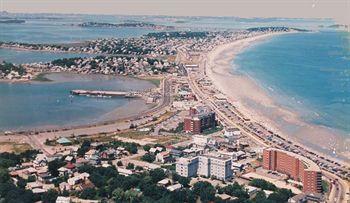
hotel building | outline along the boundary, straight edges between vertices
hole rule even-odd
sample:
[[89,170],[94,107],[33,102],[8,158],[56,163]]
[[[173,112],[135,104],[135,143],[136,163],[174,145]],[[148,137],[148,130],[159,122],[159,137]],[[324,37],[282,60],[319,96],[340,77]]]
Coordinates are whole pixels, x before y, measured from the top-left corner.
[[263,154],[263,168],[269,170],[276,171],[285,174],[289,175],[293,180],[300,181],[303,183],[303,192],[308,193],[322,193],[322,187],[321,183],[322,179],[322,174],[320,169],[318,165],[312,161],[300,155],[294,153],[272,148],[267,148],[269,149],[264,149]]
[[215,127],[216,123],[216,120],[215,113],[211,111],[205,107],[198,107],[196,108],[190,108],[189,113],[190,111],[189,116],[184,119],[184,128],[185,132],[196,134],[199,134],[203,132],[203,130],[209,129]]

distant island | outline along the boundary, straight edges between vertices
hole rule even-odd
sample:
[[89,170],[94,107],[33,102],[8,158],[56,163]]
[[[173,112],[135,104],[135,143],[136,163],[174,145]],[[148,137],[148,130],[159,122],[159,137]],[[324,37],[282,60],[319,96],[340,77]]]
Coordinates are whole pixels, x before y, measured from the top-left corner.
[[3,20],[0,20],[0,23],[7,24],[18,24],[25,23],[25,20],[13,19],[7,19]]
[[328,28],[343,29],[347,29],[350,27],[348,25],[342,24],[332,24],[334,25],[329,25]]
[[100,27],[107,28],[121,28],[125,27],[134,28],[145,28],[159,30],[172,30],[175,28],[172,26],[160,25],[152,24],[154,23],[136,22],[123,23],[115,24],[111,23],[93,22],[83,22],[85,23],[78,24],[78,26],[83,27],[97,27],[102,28]]

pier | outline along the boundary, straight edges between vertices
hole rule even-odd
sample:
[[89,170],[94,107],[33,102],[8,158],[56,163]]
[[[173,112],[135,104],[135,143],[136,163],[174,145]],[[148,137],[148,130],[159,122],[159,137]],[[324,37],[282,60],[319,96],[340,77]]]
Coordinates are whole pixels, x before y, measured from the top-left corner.
[[133,92],[117,91],[110,91],[92,90],[72,90],[70,91],[71,95],[79,95],[83,96],[100,97],[104,98],[119,97],[132,98],[136,97],[140,97],[142,96],[141,93],[137,92]]

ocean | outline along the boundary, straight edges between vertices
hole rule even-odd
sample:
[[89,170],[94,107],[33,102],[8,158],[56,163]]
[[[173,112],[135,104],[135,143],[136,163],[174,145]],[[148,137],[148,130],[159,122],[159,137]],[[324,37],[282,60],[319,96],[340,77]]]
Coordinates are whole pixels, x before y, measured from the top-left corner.
[[289,34],[275,36],[266,40],[256,43],[237,55],[234,61],[234,65],[239,73],[247,75],[259,84],[283,106],[296,111],[301,115],[302,119],[312,124],[321,125],[341,132],[350,137],[350,33],[338,31],[321,31],[320,32]]
[[[8,42],[39,43],[71,43],[101,38],[122,37],[138,37],[147,33],[158,31],[141,28],[84,28],[76,26],[77,24],[90,21],[97,22],[117,23],[128,22],[145,22],[166,25],[176,26],[176,30],[231,30],[262,26],[287,26],[310,29],[316,29],[320,26],[327,26],[335,23],[329,19],[290,19],[276,18],[262,19],[258,18],[250,19],[231,17],[185,17],[163,16],[116,16],[40,14],[13,14],[17,18],[26,20],[25,24],[0,24],[0,41]],[[125,105],[127,101],[123,99],[117,99],[103,100],[94,98],[76,97],[72,103],[68,96],[69,90],[82,88],[101,89],[122,89],[131,83],[117,80],[81,81],[78,76],[70,81],[46,83],[12,84],[0,83],[0,130],[13,129],[24,129],[34,127],[54,125],[58,126],[71,124],[75,125],[96,122],[101,116],[115,108]],[[300,87],[291,87],[288,82],[278,78],[269,79],[271,69],[266,68],[275,66],[274,74],[282,77],[286,72],[277,68],[282,63],[284,58],[297,58],[293,63],[300,63],[299,68],[306,66],[302,60],[298,62],[298,49],[289,54],[289,49],[294,47],[295,42],[300,47],[301,51],[310,50],[307,54],[315,52],[314,46],[326,47],[335,44],[332,40],[344,40],[335,33],[315,33],[276,37],[270,41],[255,46],[240,55],[240,63],[244,67],[241,71],[252,75],[277,91],[280,86],[282,91],[295,98],[296,104],[301,101],[320,116],[316,117],[311,113],[304,116],[312,122],[318,122],[345,129],[349,114],[341,115],[347,118],[339,117],[332,120],[334,112],[342,108],[348,100],[342,102],[344,98],[334,98],[335,100],[340,99],[340,102],[328,106],[327,111],[322,109],[328,99],[323,97],[324,103],[320,103],[303,89],[302,83],[299,83]],[[45,62],[59,58],[65,58],[81,56],[89,56],[82,54],[50,53],[30,51],[19,51],[8,49],[0,49],[0,59],[8,62],[19,63]],[[293,69],[287,71],[297,75],[287,75],[292,83],[298,75],[300,80],[309,81],[313,73],[308,73],[316,70]],[[345,71],[339,78],[336,74],[342,74],[337,70],[331,71],[335,66],[331,65],[324,68],[334,76],[333,80],[340,80],[350,73]],[[301,37],[305,44],[292,39]],[[342,84],[332,83],[335,90]],[[329,63],[342,59],[329,58]],[[338,41],[336,46],[344,46],[343,42]],[[323,42],[322,36],[331,41]],[[270,54],[274,54],[274,60],[270,60]],[[318,60],[317,55],[308,58]],[[296,92],[287,92],[294,89],[301,90]],[[319,41],[314,44],[312,40],[317,40],[319,34]],[[324,89],[325,94],[333,95]],[[349,57],[341,54],[338,57]],[[278,46],[286,42],[290,42],[285,45]],[[271,45],[274,50],[269,50]],[[340,48],[334,48],[336,52]],[[265,52],[256,51],[261,49]],[[284,81],[281,87],[280,82]]]
[[0,48],[0,61],[4,61],[9,62],[16,64],[33,63],[43,62],[48,62],[52,61],[56,59],[68,58],[81,57],[91,57],[96,56],[95,54],[75,53],[62,53],[34,51],[22,51],[11,49],[4,49]]

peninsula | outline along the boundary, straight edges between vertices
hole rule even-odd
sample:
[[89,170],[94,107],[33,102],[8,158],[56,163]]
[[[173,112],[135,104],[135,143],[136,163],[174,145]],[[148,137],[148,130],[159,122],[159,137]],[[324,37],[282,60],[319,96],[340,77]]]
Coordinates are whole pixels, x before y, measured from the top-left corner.
[[[35,195],[22,197],[42,200],[49,194],[54,194],[57,201],[69,202],[114,200],[118,202],[132,201],[197,202],[280,202],[323,201],[347,202],[349,198],[350,165],[347,159],[337,159],[291,135],[286,134],[272,119],[266,117],[251,106],[246,101],[252,101],[271,108],[271,114],[275,113],[275,104],[264,91],[246,77],[230,73],[230,63],[239,52],[251,44],[277,35],[298,33],[305,30],[282,27],[259,27],[236,31],[194,32],[187,31],[151,33],[140,38],[120,39],[102,39],[90,41],[79,46],[65,47],[54,45],[23,44],[14,42],[1,44],[1,48],[20,48],[25,50],[86,52],[99,54],[99,56],[87,58],[60,59],[47,63],[23,64],[19,66],[5,63],[0,67],[4,78],[22,66],[26,73],[57,72],[88,74],[123,75],[144,78],[157,78],[161,81],[157,90],[149,92],[147,102],[154,102],[153,108],[139,112],[134,116],[103,123],[59,129],[42,129],[19,132],[4,132],[0,137],[0,143],[25,143],[38,151],[27,151],[20,154],[0,154],[0,158],[7,160],[6,174],[19,182],[24,180],[26,191]],[[127,95],[119,92],[75,90],[72,94]],[[287,114],[290,122],[302,122],[293,114]],[[8,177],[7,181],[13,185],[13,191],[21,190],[19,184],[15,185]],[[286,111],[279,107],[277,116],[285,116]],[[16,157],[15,161],[10,161],[12,157]]]

